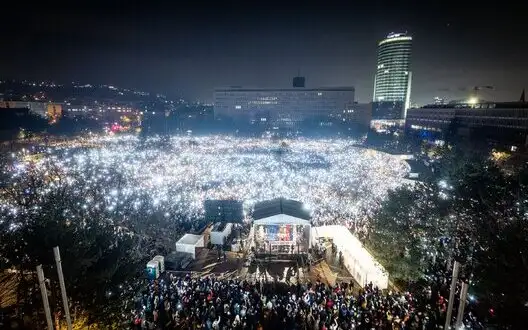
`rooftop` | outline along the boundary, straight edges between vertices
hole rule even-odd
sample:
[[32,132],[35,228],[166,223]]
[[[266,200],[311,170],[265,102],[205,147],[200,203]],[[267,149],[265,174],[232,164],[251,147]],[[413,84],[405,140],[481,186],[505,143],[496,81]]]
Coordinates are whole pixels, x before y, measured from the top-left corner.
[[[440,104],[433,104],[425,105],[420,108],[429,109],[443,109],[464,108],[472,108],[477,109],[482,108],[486,109],[487,108],[503,109],[522,108],[528,108],[528,102],[521,102],[518,101],[514,102],[482,102],[473,104],[469,103],[462,103]],[[420,109],[419,107],[414,109]]]
[[298,201],[282,198],[278,198],[276,199],[270,200],[257,203],[254,208],[253,215],[253,219],[257,220],[269,217],[276,215],[283,214],[302,219],[306,220],[310,220],[311,216],[309,211],[304,205],[304,204]]
[[218,222],[214,224],[211,231],[217,232],[221,232],[225,229],[226,225],[226,223],[224,222]]
[[395,38],[400,37],[407,36],[407,32],[399,33],[392,32],[387,35],[387,39]]
[[201,236],[201,235],[188,234],[188,233],[181,238],[177,241],[177,243],[184,244],[194,245],[200,240]]
[[398,33],[390,32],[385,39],[381,40],[378,44],[380,46],[384,44],[397,41],[401,41],[412,40],[412,36],[408,35],[407,32],[403,33]]
[[297,92],[316,91],[314,92],[321,91],[355,91],[355,88],[351,86],[333,87],[306,88],[301,87],[291,88],[293,87],[283,88],[245,88],[238,86],[231,86],[233,87],[221,88],[216,88],[214,92]]

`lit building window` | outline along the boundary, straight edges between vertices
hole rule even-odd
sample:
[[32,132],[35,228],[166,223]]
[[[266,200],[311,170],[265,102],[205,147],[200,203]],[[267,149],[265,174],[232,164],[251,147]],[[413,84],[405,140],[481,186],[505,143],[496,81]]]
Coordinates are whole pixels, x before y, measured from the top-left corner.
[[241,109],[241,105],[237,105],[236,104],[235,109]]

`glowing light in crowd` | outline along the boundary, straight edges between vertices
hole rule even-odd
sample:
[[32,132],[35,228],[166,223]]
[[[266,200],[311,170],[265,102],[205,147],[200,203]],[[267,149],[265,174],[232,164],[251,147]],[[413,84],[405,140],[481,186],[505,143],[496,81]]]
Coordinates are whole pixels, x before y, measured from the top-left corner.
[[[280,142],[267,139],[246,139],[214,136],[193,138],[183,137],[141,139],[133,136],[101,136],[65,141],[48,146],[38,157],[26,160],[27,153],[16,153],[15,164],[8,169],[6,174],[16,177],[36,173],[45,179],[45,187],[37,192],[44,195],[63,185],[73,187],[76,194],[85,197],[84,202],[79,208],[106,211],[110,217],[123,221],[126,214],[119,211],[125,208],[146,210],[148,214],[158,213],[165,217],[177,217],[178,221],[204,218],[203,202],[207,199],[232,199],[244,201],[245,214],[249,214],[255,202],[280,197],[302,201],[312,211],[314,223],[319,223],[351,225],[356,220],[363,219],[377,209],[389,189],[397,188],[408,181],[404,178],[409,172],[409,166],[398,157],[362,148],[349,140],[287,140]],[[93,190],[104,191],[104,200],[94,200],[90,197]],[[18,211],[15,205],[4,199],[2,207],[11,207],[14,214]]]

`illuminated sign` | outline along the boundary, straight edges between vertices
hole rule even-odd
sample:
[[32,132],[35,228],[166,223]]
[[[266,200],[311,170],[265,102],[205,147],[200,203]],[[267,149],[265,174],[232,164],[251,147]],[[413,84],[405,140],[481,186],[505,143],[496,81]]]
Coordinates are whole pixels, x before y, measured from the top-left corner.
[[408,36],[404,37],[395,37],[388,39],[383,40],[379,42],[379,45],[382,45],[386,43],[397,41],[411,41],[412,39],[412,37]]

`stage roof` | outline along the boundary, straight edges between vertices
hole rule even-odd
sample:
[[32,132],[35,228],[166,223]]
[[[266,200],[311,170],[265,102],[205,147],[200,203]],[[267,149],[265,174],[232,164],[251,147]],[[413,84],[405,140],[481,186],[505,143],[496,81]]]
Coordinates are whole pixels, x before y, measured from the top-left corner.
[[268,217],[262,218],[253,222],[254,225],[310,225],[310,221],[291,216],[284,214],[279,214]]
[[282,198],[278,198],[276,199],[270,200],[257,203],[254,208],[253,215],[253,219],[256,220],[267,218],[277,215],[282,214],[301,219],[307,220],[311,220],[311,216],[309,210],[307,210],[301,202],[293,200]]

